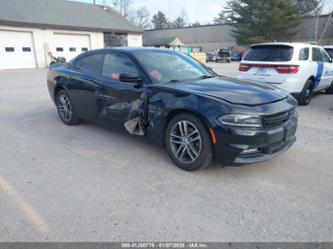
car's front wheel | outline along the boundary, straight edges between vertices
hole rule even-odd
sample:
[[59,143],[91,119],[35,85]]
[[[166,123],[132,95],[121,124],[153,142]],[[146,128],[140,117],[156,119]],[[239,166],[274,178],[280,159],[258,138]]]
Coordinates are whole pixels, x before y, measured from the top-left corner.
[[213,157],[213,148],[211,139],[206,127],[200,119],[193,115],[184,113],[174,117],[169,123],[166,130],[165,143],[168,153],[173,162],[180,168],[187,171],[192,171],[208,167],[212,161]]
[[68,94],[65,90],[61,90],[57,93],[56,98],[56,105],[59,116],[62,121],[67,125],[75,125],[79,123],[80,121],[77,117],[75,112],[73,106],[72,102]]
[[314,84],[312,80],[310,78],[305,84],[305,85],[302,91],[299,96],[298,101],[300,105],[305,105],[303,106],[309,105],[311,101],[313,96]]

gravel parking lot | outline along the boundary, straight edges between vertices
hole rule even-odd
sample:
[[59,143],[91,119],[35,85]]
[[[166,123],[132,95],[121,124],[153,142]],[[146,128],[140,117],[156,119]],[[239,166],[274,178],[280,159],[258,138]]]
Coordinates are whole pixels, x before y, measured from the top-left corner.
[[[311,106],[298,108],[300,119],[297,143],[287,152],[271,161],[240,167],[223,167],[216,165],[205,170],[192,173],[183,172],[174,166],[163,149],[144,139],[132,137],[118,127],[107,129],[86,123],[71,128],[62,124],[48,95],[46,84],[46,70],[17,70],[0,72],[0,241],[183,241],[294,241],[333,241],[333,96],[322,94],[315,96]],[[211,65],[219,73],[233,76],[237,74],[238,63]]]

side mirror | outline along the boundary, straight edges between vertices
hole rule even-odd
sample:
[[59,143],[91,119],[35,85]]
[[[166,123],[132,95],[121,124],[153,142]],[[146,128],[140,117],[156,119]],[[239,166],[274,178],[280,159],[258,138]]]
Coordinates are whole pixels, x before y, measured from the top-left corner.
[[141,78],[137,75],[129,74],[122,74],[119,76],[119,80],[122,82],[133,83],[137,83],[141,82]]

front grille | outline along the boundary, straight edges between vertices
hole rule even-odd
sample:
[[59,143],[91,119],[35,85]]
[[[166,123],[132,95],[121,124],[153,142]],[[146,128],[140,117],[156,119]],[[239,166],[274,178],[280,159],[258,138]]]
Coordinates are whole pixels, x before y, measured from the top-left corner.
[[289,118],[293,115],[294,111],[295,110],[290,110],[292,111],[288,111],[280,113],[267,116],[263,117],[263,125],[265,128],[269,128],[278,126],[282,125],[289,120]]

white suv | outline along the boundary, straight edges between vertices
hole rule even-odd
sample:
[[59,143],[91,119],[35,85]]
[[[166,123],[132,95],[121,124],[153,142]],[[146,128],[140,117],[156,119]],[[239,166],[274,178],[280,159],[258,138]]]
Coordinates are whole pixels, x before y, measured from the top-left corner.
[[292,94],[298,101],[302,105],[308,105],[312,98],[314,92],[325,90],[328,94],[333,94],[333,65],[332,60],[323,47],[302,43],[265,43],[251,46],[251,47],[241,62],[239,69],[240,73],[238,78],[255,81],[274,85]]

